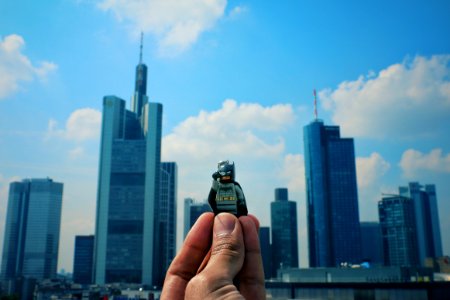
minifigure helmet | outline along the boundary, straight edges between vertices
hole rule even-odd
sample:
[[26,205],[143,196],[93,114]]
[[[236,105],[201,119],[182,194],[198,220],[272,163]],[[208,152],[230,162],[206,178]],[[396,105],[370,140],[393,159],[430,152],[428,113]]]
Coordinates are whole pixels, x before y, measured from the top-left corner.
[[218,172],[220,176],[220,180],[234,181],[235,179],[235,167],[234,163],[235,162],[231,163],[227,160],[225,161],[220,161],[218,164]]

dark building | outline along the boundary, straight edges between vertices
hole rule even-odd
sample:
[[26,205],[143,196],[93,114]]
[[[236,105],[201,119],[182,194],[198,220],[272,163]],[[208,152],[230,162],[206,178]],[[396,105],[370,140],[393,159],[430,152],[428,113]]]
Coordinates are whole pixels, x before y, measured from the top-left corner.
[[191,198],[185,198],[184,203],[184,238],[186,237],[190,229],[196,221],[200,215],[206,212],[211,212],[212,210],[210,206],[207,202],[197,203]]
[[414,206],[413,201],[409,198],[401,196],[392,195],[383,197],[378,204],[379,216],[383,242],[383,252],[385,265],[390,266],[418,266],[418,261],[417,247],[416,240]]
[[270,228],[268,227],[260,227],[259,234],[260,245],[264,271],[265,277],[268,280],[271,276],[272,271],[271,268],[271,259],[272,261],[271,253],[270,232]]
[[411,198],[414,204],[415,226],[418,258],[421,265],[424,265],[426,258],[437,258],[442,256],[442,248],[439,217],[437,203],[435,185],[428,185],[422,186],[417,182],[410,182],[407,187],[399,187],[399,192],[401,196]]
[[19,277],[24,278],[32,278],[37,280],[55,278],[57,268],[60,232],[63,184],[55,182],[49,178],[44,179],[26,179],[21,182],[14,182],[10,183],[7,213],[6,217],[1,272],[2,280],[13,280]]
[[298,255],[297,220],[296,202],[288,200],[288,190],[285,188],[277,188],[275,191],[275,201],[271,203],[271,210],[272,248],[272,277],[277,277],[277,270],[281,268],[297,268],[299,264]]
[[361,235],[362,257],[362,261],[368,262],[372,265],[384,265],[383,250],[383,245],[382,241],[381,228],[379,222],[361,222]]
[[132,110],[126,110],[126,101],[114,96],[104,96],[103,107],[100,153],[94,257],[94,283],[101,284],[117,282],[130,283],[139,283],[155,286],[161,286],[160,278],[162,270],[159,263],[161,257],[160,248],[160,213],[159,204],[161,168],[160,164],[162,117],[162,104],[149,102],[146,93],[147,67],[142,62],[142,45],[141,47],[141,57],[136,69],[135,89],[131,105]]
[[361,245],[358,204],[354,143],[352,138],[341,138],[339,126],[325,126],[322,121],[317,119],[304,127],[304,145],[305,167],[308,236],[309,248],[309,267],[331,267],[338,266],[342,263],[359,263],[361,258]]
[[176,249],[176,214],[177,192],[177,164],[174,162],[161,162],[161,170],[160,203],[159,205],[160,209],[160,244],[161,249],[160,250],[161,256],[159,260],[161,263],[162,272],[160,272],[160,277],[159,281],[163,282],[165,274],[175,255]]
[[75,239],[74,264],[73,267],[73,282],[80,284],[89,284],[93,283],[92,278],[93,254],[94,250],[94,235],[89,235],[87,236],[76,236]]

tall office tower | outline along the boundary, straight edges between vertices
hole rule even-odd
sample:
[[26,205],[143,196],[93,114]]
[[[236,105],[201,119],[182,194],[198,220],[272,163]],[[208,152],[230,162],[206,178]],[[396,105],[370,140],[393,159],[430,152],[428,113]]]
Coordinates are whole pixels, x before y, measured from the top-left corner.
[[18,277],[41,279],[56,277],[60,231],[63,184],[55,182],[49,178],[44,179],[26,179],[21,182],[14,182],[10,184],[4,239],[1,271],[2,279],[6,280]]
[[268,227],[260,227],[259,234],[260,246],[265,278],[268,279],[271,277],[271,253],[270,232],[270,228]]
[[413,201],[414,205],[416,232],[417,238],[416,236],[419,264],[424,265],[426,258],[431,257],[436,258],[442,256],[442,249],[439,218],[437,204],[435,185],[428,185],[422,186],[417,182],[411,182],[408,187],[399,187],[399,192],[401,196],[410,197]]
[[139,63],[136,68],[136,83],[130,111],[125,108],[125,101],[115,96],[105,96],[103,100],[103,111],[100,154],[94,256],[94,282],[100,284],[116,282],[139,283],[151,285],[157,285],[161,270],[156,262],[160,260],[159,196],[161,171],[160,163],[162,114],[162,104],[148,102],[146,91],[147,68],[142,62],[142,43]]
[[186,237],[189,231],[200,215],[206,212],[211,212],[212,210],[208,203],[206,202],[196,203],[194,199],[190,198],[185,198],[184,203],[184,238]]
[[384,265],[383,250],[383,246],[380,223],[376,222],[360,222],[361,230],[361,238],[362,256],[362,260],[374,265]]
[[275,201],[271,203],[272,253],[272,276],[276,277],[278,268],[297,268],[299,264],[298,255],[297,220],[296,202],[288,200],[288,190],[285,188],[277,188],[275,191]]
[[164,278],[166,272],[175,255],[176,249],[176,213],[177,191],[177,166],[175,162],[161,162],[161,170],[160,203],[159,205],[160,209],[160,248],[161,255],[159,260],[161,270],[158,285],[162,285]]
[[304,128],[304,146],[305,168],[309,254],[309,267],[335,267],[344,262],[353,263],[359,263],[361,258],[361,243],[359,218],[354,143],[352,138],[341,138],[339,126],[325,126],[321,120],[316,119]]
[[406,197],[393,195],[384,197],[378,203],[379,216],[383,242],[384,261],[387,266],[416,266],[418,262],[415,227],[414,204],[412,200]]
[[80,284],[92,284],[92,269],[93,263],[94,241],[94,235],[89,235],[87,236],[76,236],[75,239],[74,262],[73,267],[73,282]]

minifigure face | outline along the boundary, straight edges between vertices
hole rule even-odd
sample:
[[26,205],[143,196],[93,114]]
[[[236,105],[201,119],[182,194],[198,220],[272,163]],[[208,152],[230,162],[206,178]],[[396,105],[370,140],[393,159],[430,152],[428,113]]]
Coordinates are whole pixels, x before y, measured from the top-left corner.
[[235,175],[234,163],[230,164],[229,161],[220,161],[218,165],[218,172],[220,176],[220,181],[223,182],[227,182],[234,181]]

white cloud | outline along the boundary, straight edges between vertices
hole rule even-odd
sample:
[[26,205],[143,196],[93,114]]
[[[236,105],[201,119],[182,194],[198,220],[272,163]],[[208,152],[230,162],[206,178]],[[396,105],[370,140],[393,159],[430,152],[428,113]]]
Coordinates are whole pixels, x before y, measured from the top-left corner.
[[403,172],[403,175],[407,178],[414,178],[418,175],[425,171],[430,171],[436,173],[450,173],[450,153],[446,154],[448,155],[443,154],[442,149],[437,148],[432,150],[427,154],[413,149],[409,149],[404,152],[402,156],[401,160],[399,164]]
[[368,157],[357,157],[356,160],[358,186],[360,190],[367,188],[374,184],[376,185],[384,174],[390,169],[390,163],[383,159],[381,155],[375,152],[374,152]]
[[267,133],[279,131],[294,121],[292,106],[280,104],[269,107],[263,107],[258,104],[250,104],[246,103],[238,105],[235,100],[225,100],[220,110],[211,112],[201,111],[198,116],[188,118],[176,127],[171,134],[164,137],[163,144],[163,153],[165,157],[184,159],[188,157],[190,161],[195,160],[213,159],[215,162],[218,158],[233,157],[250,157],[251,159],[279,155],[284,149],[284,143],[278,135],[275,142],[266,142],[263,136],[271,135],[258,135],[256,131],[263,131]]
[[288,154],[284,157],[283,168],[280,175],[287,181],[287,186],[290,191],[295,192],[299,192],[304,193],[305,189],[305,180],[304,159],[303,155],[297,154]]
[[45,80],[47,75],[56,69],[57,65],[51,62],[44,61],[37,64],[38,66],[34,65],[22,52],[25,42],[21,36],[14,34],[7,36],[0,41],[0,99],[7,97],[20,89],[20,82],[31,81],[35,79]]
[[99,3],[99,7],[103,10],[113,12],[116,17],[119,21],[124,21],[131,25],[133,32],[148,32],[156,36],[159,44],[161,53],[167,52],[178,53],[187,49],[196,42],[199,37],[203,32],[212,28],[219,19],[223,17],[227,1],[225,0],[185,0],[181,1],[175,0],[137,0],[133,1],[125,0],[104,0]]
[[324,108],[332,112],[333,121],[341,126],[343,131],[352,136],[365,136],[382,138],[386,137],[397,138],[410,138],[441,135],[444,129],[450,128],[450,70],[450,55],[436,55],[431,57],[416,56],[412,61],[408,59],[401,63],[392,65],[381,71],[375,76],[372,71],[367,77],[361,76],[356,80],[343,82],[334,90],[323,90],[318,94],[322,101]]
[[[50,119],[48,123],[48,127],[47,136],[51,137],[55,136],[79,142],[94,139],[98,139],[100,131],[101,121],[101,112],[97,110],[90,108],[81,108],[83,109],[78,109],[73,112],[66,121],[65,128],[61,129],[58,128],[58,124],[56,120]],[[77,151],[79,155],[80,153],[79,148]]]

